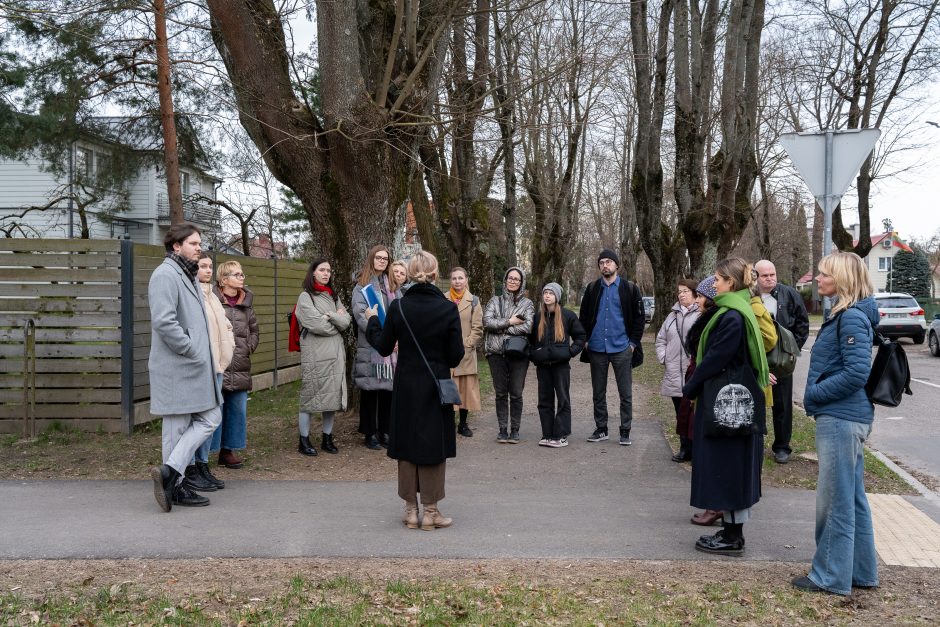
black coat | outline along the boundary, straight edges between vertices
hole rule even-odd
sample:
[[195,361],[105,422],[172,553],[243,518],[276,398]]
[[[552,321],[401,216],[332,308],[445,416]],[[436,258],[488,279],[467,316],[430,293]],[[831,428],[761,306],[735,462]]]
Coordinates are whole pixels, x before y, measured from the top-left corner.
[[[394,376],[388,452],[388,457],[421,465],[439,464],[456,455],[456,437],[452,405],[441,405],[436,380],[450,377],[450,370],[459,365],[464,355],[463,337],[457,307],[432,284],[416,283],[399,299],[394,300],[388,309],[384,327],[380,326],[377,315],[370,319],[366,331],[366,339],[382,356],[389,356],[398,343],[398,361]],[[402,318],[402,309],[434,373],[432,376]]]
[[809,332],[809,323],[808,314],[801,295],[795,288],[779,283],[770,293],[777,301],[777,313],[775,317],[779,324],[793,333],[799,347],[803,347],[808,338]]
[[[636,368],[643,363],[643,350],[641,341],[645,325],[645,315],[641,293],[638,287],[632,282],[620,276],[620,282],[618,292],[621,304],[626,334],[635,347],[632,358],[632,367]],[[602,295],[601,282],[605,279],[601,278],[588,285],[583,296],[580,309],[579,318],[589,341],[596,323],[600,299]],[[581,362],[589,363],[589,350],[586,345],[580,357]]]
[[[697,405],[694,418],[693,448],[695,457],[692,472],[691,506],[698,508],[716,510],[738,510],[747,508],[759,501],[761,494],[761,473],[763,458],[763,439],[765,415],[755,416],[755,421],[761,425],[760,433],[741,438],[704,437],[703,407]],[[730,310],[722,315],[708,336],[701,361],[683,389],[683,396],[692,399],[698,398],[707,380],[717,376],[727,367],[750,362],[745,344],[745,323],[740,313]]]
[[530,350],[530,360],[537,366],[547,366],[566,363],[582,351],[587,339],[586,334],[576,314],[569,310],[562,308],[564,336],[561,340],[555,341],[554,334],[554,312],[550,313],[546,323],[545,333],[542,340],[538,340],[538,329],[541,317],[541,306],[537,311],[533,320],[532,329],[529,334]]

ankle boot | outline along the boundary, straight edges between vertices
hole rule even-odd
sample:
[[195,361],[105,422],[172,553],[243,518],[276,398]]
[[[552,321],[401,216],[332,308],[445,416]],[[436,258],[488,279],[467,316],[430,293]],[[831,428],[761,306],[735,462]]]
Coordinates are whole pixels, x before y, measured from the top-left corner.
[[691,440],[683,436],[680,436],[680,447],[678,452],[672,457],[672,461],[680,463],[692,460],[692,449]]
[[302,454],[308,456],[317,456],[317,450],[315,449],[310,441],[309,436],[299,436],[298,452]]
[[195,465],[189,465],[185,471],[185,478],[188,483],[189,488],[198,492],[209,492],[216,491],[217,487],[213,484],[207,481],[198,470]]
[[324,433],[322,436],[321,449],[326,452],[332,454],[338,454],[338,449],[335,445],[332,434],[328,434]]
[[243,461],[234,454],[232,450],[224,448],[220,450],[218,461],[219,465],[232,469],[239,469],[242,467]]
[[407,502],[406,500],[404,514],[402,521],[408,529],[416,529],[419,527],[418,512],[418,507],[417,502]]
[[432,530],[436,528],[446,528],[452,525],[453,520],[442,515],[438,509],[435,502],[430,504],[425,504],[421,526],[421,530]]
[[208,463],[197,461],[195,465],[199,474],[207,481],[212,484],[215,485],[218,490],[224,489],[225,485],[224,481],[218,478],[211,473]]
[[459,423],[457,429],[457,433],[465,437],[473,437],[473,432],[468,426],[466,419],[462,419]]

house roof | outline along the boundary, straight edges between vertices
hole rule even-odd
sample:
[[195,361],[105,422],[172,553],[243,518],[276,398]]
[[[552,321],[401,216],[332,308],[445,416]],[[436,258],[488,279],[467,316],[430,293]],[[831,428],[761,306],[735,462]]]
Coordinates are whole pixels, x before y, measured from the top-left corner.
[[[156,116],[129,117],[125,116],[102,116],[89,118],[82,126],[89,134],[101,139],[128,147],[136,151],[154,153],[162,153],[164,144],[160,119]],[[197,168],[205,172],[211,167],[207,153],[202,147],[196,130],[186,116],[176,115],[176,122],[180,162]]]
[[[892,246],[907,252],[912,252],[911,248],[899,238],[896,231],[888,232],[870,235],[873,249],[880,244],[888,237],[892,237]],[[813,278],[813,272],[811,269],[797,281],[797,285],[810,283]],[[858,240],[853,240],[853,246],[858,245]]]

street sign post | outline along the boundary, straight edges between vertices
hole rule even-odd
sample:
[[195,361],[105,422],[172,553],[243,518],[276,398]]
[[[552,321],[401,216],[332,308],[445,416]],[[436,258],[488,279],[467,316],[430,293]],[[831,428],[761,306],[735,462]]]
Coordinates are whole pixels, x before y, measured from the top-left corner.
[[[880,129],[857,129],[838,131],[828,130],[818,133],[789,133],[781,136],[780,142],[800,175],[824,211],[824,230],[823,255],[832,253],[832,214],[863,163],[867,159],[880,135]],[[828,318],[830,307],[830,298],[824,297],[824,318]]]

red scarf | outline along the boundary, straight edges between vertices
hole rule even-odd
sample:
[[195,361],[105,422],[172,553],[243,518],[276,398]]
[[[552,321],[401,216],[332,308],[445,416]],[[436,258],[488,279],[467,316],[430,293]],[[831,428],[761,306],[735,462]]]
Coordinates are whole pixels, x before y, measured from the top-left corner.
[[326,285],[322,285],[314,281],[313,288],[314,292],[324,292],[328,294],[332,297],[333,295],[333,291],[330,287]]

